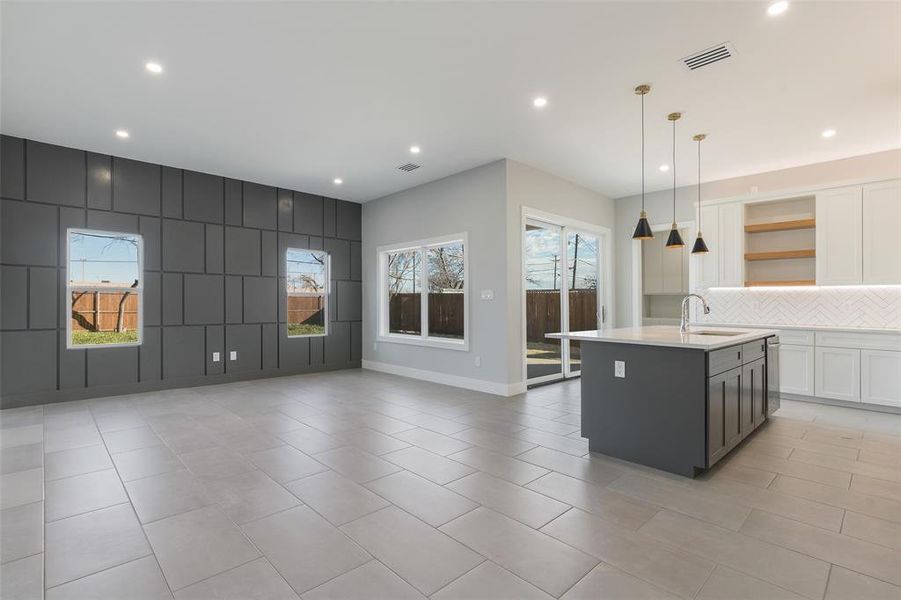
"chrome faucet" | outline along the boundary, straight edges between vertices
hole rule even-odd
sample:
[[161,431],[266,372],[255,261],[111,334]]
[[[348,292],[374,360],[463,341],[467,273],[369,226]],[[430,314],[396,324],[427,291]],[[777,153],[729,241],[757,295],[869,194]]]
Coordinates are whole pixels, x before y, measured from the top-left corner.
[[698,298],[702,303],[703,307],[703,311],[705,315],[710,313],[710,309],[705,299],[700,295],[692,293],[685,296],[682,301],[681,306],[681,315],[680,332],[685,333],[689,331],[689,322],[690,318],[689,313],[689,302],[692,297]]

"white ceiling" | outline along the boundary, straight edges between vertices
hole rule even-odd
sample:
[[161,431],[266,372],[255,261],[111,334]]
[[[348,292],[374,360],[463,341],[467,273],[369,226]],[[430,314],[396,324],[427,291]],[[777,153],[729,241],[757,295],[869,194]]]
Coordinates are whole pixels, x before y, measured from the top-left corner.
[[[680,185],[694,182],[696,161],[691,134],[705,131],[705,181],[901,147],[901,2],[795,2],[779,19],[766,16],[766,2],[560,3],[138,3],[2,3],[2,8],[2,86],[0,127],[4,133],[361,201],[365,201],[505,157],[531,164],[616,198],[639,191],[639,101],[631,89],[641,82],[654,86],[647,99],[649,190],[669,187],[672,175],[658,172],[657,165],[670,161],[670,129],[664,115],[678,109],[685,113],[678,125]],[[680,67],[679,58],[723,41],[734,43],[736,58],[692,73]],[[412,143],[422,145],[421,169],[408,174],[394,168],[412,158],[407,149]],[[163,63],[165,74],[153,77],[142,68],[149,58]],[[532,98],[540,93],[550,100],[544,111],[532,108]],[[831,141],[819,137],[826,127],[839,131]],[[132,133],[124,142],[113,135],[120,127]]]

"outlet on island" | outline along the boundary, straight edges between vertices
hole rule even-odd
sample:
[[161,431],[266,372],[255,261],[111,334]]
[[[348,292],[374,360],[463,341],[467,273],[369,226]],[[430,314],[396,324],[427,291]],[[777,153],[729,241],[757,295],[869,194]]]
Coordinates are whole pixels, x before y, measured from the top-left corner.
[[625,378],[625,361],[620,361],[618,360],[614,362],[614,373],[615,377],[620,378]]

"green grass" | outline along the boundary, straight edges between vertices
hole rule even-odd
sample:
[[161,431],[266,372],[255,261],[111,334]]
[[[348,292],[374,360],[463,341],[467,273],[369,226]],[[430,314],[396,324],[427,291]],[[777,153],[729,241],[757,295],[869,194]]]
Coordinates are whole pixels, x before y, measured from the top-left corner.
[[288,323],[288,335],[291,336],[317,335],[321,335],[325,333],[325,327],[322,325],[299,323]]
[[134,343],[138,341],[138,335],[137,331],[114,332],[113,331],[95,332],[94,331],[72,331],[72,345],[97,345]]

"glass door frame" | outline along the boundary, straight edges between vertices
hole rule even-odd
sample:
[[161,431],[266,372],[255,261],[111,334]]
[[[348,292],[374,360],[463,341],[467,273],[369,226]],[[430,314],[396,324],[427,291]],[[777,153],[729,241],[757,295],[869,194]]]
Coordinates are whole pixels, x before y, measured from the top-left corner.
[[519,283],[521,291],[521,325],[522,377],[526,386],[571,378],[580,377],[580,371],[572,371],[569,341],[561,341],[561,372],[532,378],[528,378],[528,352],[527,329],[526,290],[525,279],[527,274],[526,225],[533,224],[544,228],[558,229],[560,234],[560,252],[562,267],[560,302],[561,332],[569,333],[569,294],[570,288],[566,274],[568,270],[568,237],[571,232],[598,238],[598,284],[597,288],[598,324],[600,328],[609,327],[614,321],[613,304],[612,251],[612,231],[608,228],[523,206],[520,226],[521,246],[521,258]]

